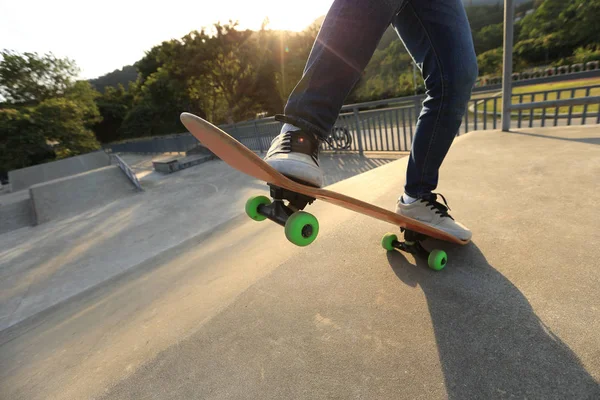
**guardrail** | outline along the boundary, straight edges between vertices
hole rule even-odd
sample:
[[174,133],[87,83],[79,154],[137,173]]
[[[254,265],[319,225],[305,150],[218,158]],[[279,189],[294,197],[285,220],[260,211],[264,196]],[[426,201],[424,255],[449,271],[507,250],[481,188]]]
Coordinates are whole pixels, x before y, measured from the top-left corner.
[[[572,79],[578,79],[588,77],[596,77],[600,71],[600,61],[590,61],[586,63],[580,63],[569,65],[564,65],[556,67],[536,68],[530,70],[519,72],[512,72],[511,77],[514,87],[516,83],[524,84],[532,84],[532,81],[546,81]],[[485,88],[486,86],[495,85],[502,86],[502,76],[485,76],[478,79],[476,84],[477,88]]]
[[[346,151],[365,152],[410,151],[416,122],[421,110],[425,95],[419,95],[346,105],[341,110],[336,126],[346,129],[352,140]],[[511,127],[521,128],[525,124],[530,127],[551,125],[596,124],[600,122],[600,84],[583,87],[532,92],[512,95],[514,104],[510,107]],[[271,117],[263,119],[219,126],[255,152],[265,152],[269,147],[271,141],[280,131],[281,123]],[[474,130],[500,129],[502,99],[498,96],[471,98],[458,134],[464,134]],[[105,146],[113,152],[148,153],[186,152],[199,144],[190,133],[185,133],[115,144]],[[323,151],[331,150],[325,142],[322,146]]]

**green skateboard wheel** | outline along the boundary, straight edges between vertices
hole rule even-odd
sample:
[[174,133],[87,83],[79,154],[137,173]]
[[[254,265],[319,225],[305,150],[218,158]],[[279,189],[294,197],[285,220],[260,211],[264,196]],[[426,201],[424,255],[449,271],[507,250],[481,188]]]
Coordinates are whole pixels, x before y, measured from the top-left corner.
[[285,235],[290,242],[298,246],[306,246],[312,243],[316,238],[318,234],[319,228],[318,220],[311,214],[303,211],[297,211],[289,217],[285,224]]
[[268,205],[272,202],[268,197],[260,195],[262,196],[254,196],[249,198],[246,203],[245,207],[245,211],[248,216],[252,219],[256,221],[262,221],[266,219],[265,215],[260,214],[258,210],[259,205]]
[[446,253],[442,250],[436,250],[438,249],[431,251],[428,258],[428,266],[432,269],[437,271],[442,270],[445,266],[447,262],[447,257]]
[[389,251],[394,250],[393,242],[398,240],[396,239],[398,239],[396,234],[390,233],[386,233],[383,237],[381,242],[382,246],[384,249]]

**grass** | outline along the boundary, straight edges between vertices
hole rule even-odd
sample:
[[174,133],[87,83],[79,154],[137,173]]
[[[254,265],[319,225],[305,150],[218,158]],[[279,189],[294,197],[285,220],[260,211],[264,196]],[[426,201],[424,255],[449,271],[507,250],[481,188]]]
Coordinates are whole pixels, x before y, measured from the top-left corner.
[[[584,86],[600,85],[600,78],[587,78],[582,79],[541,84],[529,85],[521,87],[517,87],[513,89],[512,104],[518,104],[520,99],[520,94],[524,94],[522,101],[523,103],[557,99],[557,92],[548,93],[546,99],[544,99],[544,94],[540,93],[533,95],[526,95],[526,93],[555,90],[565,90],[561,92],[561,99],[584,97],[588,95]],[[497,97],[496,104],[497,112],[502,112],[501,93],[499,93],[493,97]],[[594,104],[587,107],[587,113],[594,114],[598,112],[599,108],[598,104]],[[485,100],[488,112],[493,111],[494,103],[494,99]],[[584,109],[584,105],[572,106],[572,113],[582,113]],[[600,86],[590,90],[589,96],[600,96]],[[570,106],[564,106],[559,108],[559,114],[568,114]],[[477,107],[478,111],[484,111],[484,101],[481,101]],[[547,115],[553,115],[555,107],[545,109]],[[534,109],[534,113],[542,113],[543,109]],[[523,110],[523,114],[529,114],[530,110]],[[574,92],[568,90],[574,88]],[[478,98],[474,96],[473,100]]]

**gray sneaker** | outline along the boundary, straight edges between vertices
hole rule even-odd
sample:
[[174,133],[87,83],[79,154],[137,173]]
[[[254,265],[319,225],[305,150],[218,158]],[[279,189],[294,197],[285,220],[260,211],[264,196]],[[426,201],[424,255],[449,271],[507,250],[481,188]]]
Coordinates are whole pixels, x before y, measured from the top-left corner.
[[319,187],[323,186],[324,177],[318,161],[319,141],[315,135],[298,130],[282,133],[274,138],[264,160],[271,166],[279,172],[293,180],[312,186]]
[[[470,240],[472,236],[472,232],[463,225],[453,219],[448,213],[449,209],[445,199],[441,194],[431,194],[421,198],[410,204],[406,204],[402,201],[402,197],[397,201],[396,213],[409,217],[446,232],[462,240]],[[438,195],[443,199],[444,204],[439,203],[437,200]]]

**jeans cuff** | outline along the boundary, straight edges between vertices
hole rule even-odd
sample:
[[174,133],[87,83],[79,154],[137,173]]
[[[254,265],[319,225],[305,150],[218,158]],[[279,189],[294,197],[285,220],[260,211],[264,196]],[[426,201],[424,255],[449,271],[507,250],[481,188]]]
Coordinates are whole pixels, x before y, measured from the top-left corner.
[[328,136],[328,132],[326,132],[322,129],[311,123],[301,118],[296,117],[288,115],[277,114],[273,117],[278,121],[291,124],[307,132],[311,133],[315,135],[322,140],[323,140]]

